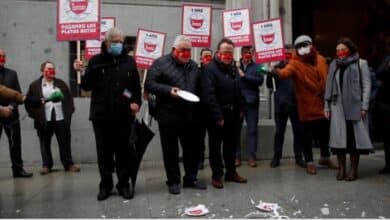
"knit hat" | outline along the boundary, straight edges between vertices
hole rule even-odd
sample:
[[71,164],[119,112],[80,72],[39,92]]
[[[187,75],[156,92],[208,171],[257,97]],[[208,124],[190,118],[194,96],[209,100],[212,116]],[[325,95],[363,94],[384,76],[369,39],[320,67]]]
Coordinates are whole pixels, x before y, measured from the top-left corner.
[[302,35],[298,37],[297,37],[294,43],[294,46],[296,46],[302,43],[308,43],[312,44],[312,39],[307,35]]

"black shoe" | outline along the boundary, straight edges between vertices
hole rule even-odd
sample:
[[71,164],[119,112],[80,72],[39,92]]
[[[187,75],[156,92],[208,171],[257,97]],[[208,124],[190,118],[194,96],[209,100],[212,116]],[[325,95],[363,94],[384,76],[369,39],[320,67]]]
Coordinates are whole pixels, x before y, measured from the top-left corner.
[[106,200],[110,195],[111,194],[111,190],[107,189],[100,189],[97,197],[97,200],[100,201]]
[[174,194],[180,194],[180,185],[176,184],[173,184],[168,186],[169,193]]
[[307,168],[307,166],[306,162],[302,159],[297,159],[296,161],[296,165],[302,168]]
[[132,185],[128,185],[130,186],[121,187],[117,188],[119,195],[123,197],[123,198],[128,200],[133,198],[134,196],[134,191],[132,187]]
[[274,159],[273,159],[270,164],[271,169],[272,168],[275,168],[279,166],[280,164],[280,160]]
[[198,167],[199,170],[203,170],[204,168],[204,163],[203,162],[199,162]]
[[15,170],[13,170],[13,177],[16,178],[29,178],[33,176],[33,173],[29,173],[27,172],[23,169],[17,171]]
[[195,181],[193,182],[184,182],[183,184],[183,188],[190,188],[203,190],[207,189],[207,188],[206,184],[203,183],[199,181]]
[[378,174],[389,174],[390,172],[390,166],[386,166],[378,172],[380,173]]

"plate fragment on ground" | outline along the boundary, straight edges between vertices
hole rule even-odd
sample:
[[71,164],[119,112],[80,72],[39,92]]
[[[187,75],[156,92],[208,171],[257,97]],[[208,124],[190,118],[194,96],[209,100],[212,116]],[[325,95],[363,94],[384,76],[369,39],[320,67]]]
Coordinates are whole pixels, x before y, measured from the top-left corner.
[[322,215],[329,215],[330,213],[329,208],[325,207],[320,209],[322,210],[321,211]]
[[185,209],[184,213],[188,216],[203,216],[209,213],[209,209],[204,206],[206,205],[200,204],[199,205],[190,207]]
[[276,211],[279,207],[280,206],[276,203],[272,203],[264,202],[260,201],[258,205],[256,205],[256,209],[257,208],[262,211],[267,212],[271,212]]

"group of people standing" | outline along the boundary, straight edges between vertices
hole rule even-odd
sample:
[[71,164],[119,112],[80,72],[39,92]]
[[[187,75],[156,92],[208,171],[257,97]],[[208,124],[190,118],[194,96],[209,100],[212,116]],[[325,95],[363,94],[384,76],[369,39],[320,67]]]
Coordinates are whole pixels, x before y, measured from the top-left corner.
[[[1,89],[0,110],[0,136],[3,128],[8,138],[13,175],[16,178],[28,178],[33,176],[33,174],[24,170],[21,152],[21,134],[18,105],[24,103],[29,116],[34,120],[34,126],[37,131],[40,147],[42,159],[42,168],[40,172],[43,175],[49,174],[52,170],[53,164],[51,149],[51,139],[54,133],[56,135],[58,142],[61,161],[65,171],[79,172],[81,168],[74,164],[71,153],[71,145],[70,126],[71,116],[74,110],[73,98],[68,87],[64,81],[55,77],[55,70],[54,63],[50,61],[46,61],[41,64],[40,70],[42,75],[30,85],[26,96],[21,95],[21,90],[16,72],[5,67],[6,61],[6,54],[4,50],[0,49],[0,83],[3,89]],[[64,96],[54,102],[48,99],[55,90]]]
[[[355,180],[358,176],[359,155],[371,152],[373,148],[369,135],[367,121],[371,84],[367,62],[360,58],[355,44],[348,38],[339,39],[336,46],[337,57],[329,65],[316,49],[310,37],[305,35],[299,36],[292,45],[286,45],[286,58],[264,74],[260,65],[253,62],[253,47],[247,46],[242,48],[240,62],[234,60],[234,43],[225,37],[219,42],[215,53],[207,48],[202,50],[200,67],[191,58],[191,39],[180,34],[175,39],[170,53],[155,60],[148,72],[144,86],[146,93],[156,96],[155,117],[158,123],[164,164],[169,194],[181,193],[181,183],[184,188],[207,189],[206,184],[197,178],[198,171],[204,167],[205,137],[208,133],[209,159],[212,173],[211,180],[212,186],[218,189],[224,188],[224,182],[246,183],[247,179],[238,174],[237,168],[241,163],[239,144],[241,126],[245,119],[248,131],[247,145],[249,158],[248,163],[249,167],[257,167],[256,159],[259,112],[259,87],[263,84],[265,75],[267,87],[275,92],[275,116],[276,130],[274,140],[274,156],[270,166],[274,168],[280,165],[286,122],[290,118],[294,135],[294,149],[296,164],[306,169],[307,173],[313,175],[317,173],[312,150],[313,142],[320,146],[321,156],[318,164],[331,168],[338,169],[337,180]],[[129,180],[133,170],[130,162],[135,160],[136,151],[129,144],[129,137],[135,117],[141,106],[141,83],[134,60],[123,47],[124,35],[118,28],[111,28],[106,34],[101,53],[92,57],[86,69],[80,60],[74,60],[74,69],[82,72],[81,87],[87,91],[92,91],[90,117],[95,135],[100,181],[97,199],[104,200],[109,197],[114,186],[112,174],[115,170],[118,177],[117,189],[122,198],[129,199],[134,196],[134,184]],[[42,174],[50,173],[53,163],[50,150],[50,139],[55,132],[59,143],[61,160],[65,170],[77,172],[81,169],[73,164],[70,148],[70,121],[74,108],[72,97],[67,86],[62,80],[55,78],[55,66],[48,60],[41,65],[42,77],[31,84],[26,97],[17,92],[4,98],[2,90],[7,88],[0,87],[1,101],[12,99],[17,103],[26,102],[29,116],[33,118],[40,142],[43,163]],[[190,102],[180,98],[179,94],[183,89],[200,97],[200,102]],[[30,176],[22,169],[21,159],[17,158],[13,162],[14,176]],[[56,102],[48,100],[49,95],[58,90],[63,93],[63,98]],[[384,173],[389,173],[389,141],[385,139],[386,163]],[[386,63],[381,77],[384,81],[383,86],[387,85],[390,63]],[[185,174],[182,178],[179,165],[179,142],[181,147]],[[382,91],[383,109],[389,110],[387,93]],[[346,174],[346,154],[350,154],[351,164],[350,172]],[[338,165],[333,164],[330,158],[331,151],[337,155]],[[2,120],[6,114],[0,109]]]

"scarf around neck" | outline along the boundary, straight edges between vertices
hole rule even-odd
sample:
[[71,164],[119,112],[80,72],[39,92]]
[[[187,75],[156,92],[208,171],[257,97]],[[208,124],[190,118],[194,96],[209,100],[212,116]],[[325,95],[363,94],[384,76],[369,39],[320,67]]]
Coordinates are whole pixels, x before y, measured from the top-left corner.
[[[334,102],[336,101],[338,97],[340,92],[337,87],[336,75],[340,68],[345,68],[344,75],[344,81],[351,81],[354,73],[351,73],[351,70],[350,65],[358,63],[360,58],[358,53],[356,53],[344,58],[337,58],[335,61],[336,68],[335,66],[335,70],[329,73],[330,80],[331,79],[330,83],[326,83],[325,94],[325,100],[329,102]],[[346,89],[348,90],[342,90],[345,92],[350,92],[350,90]],[[344,85],[340,85],[341,88]]]

